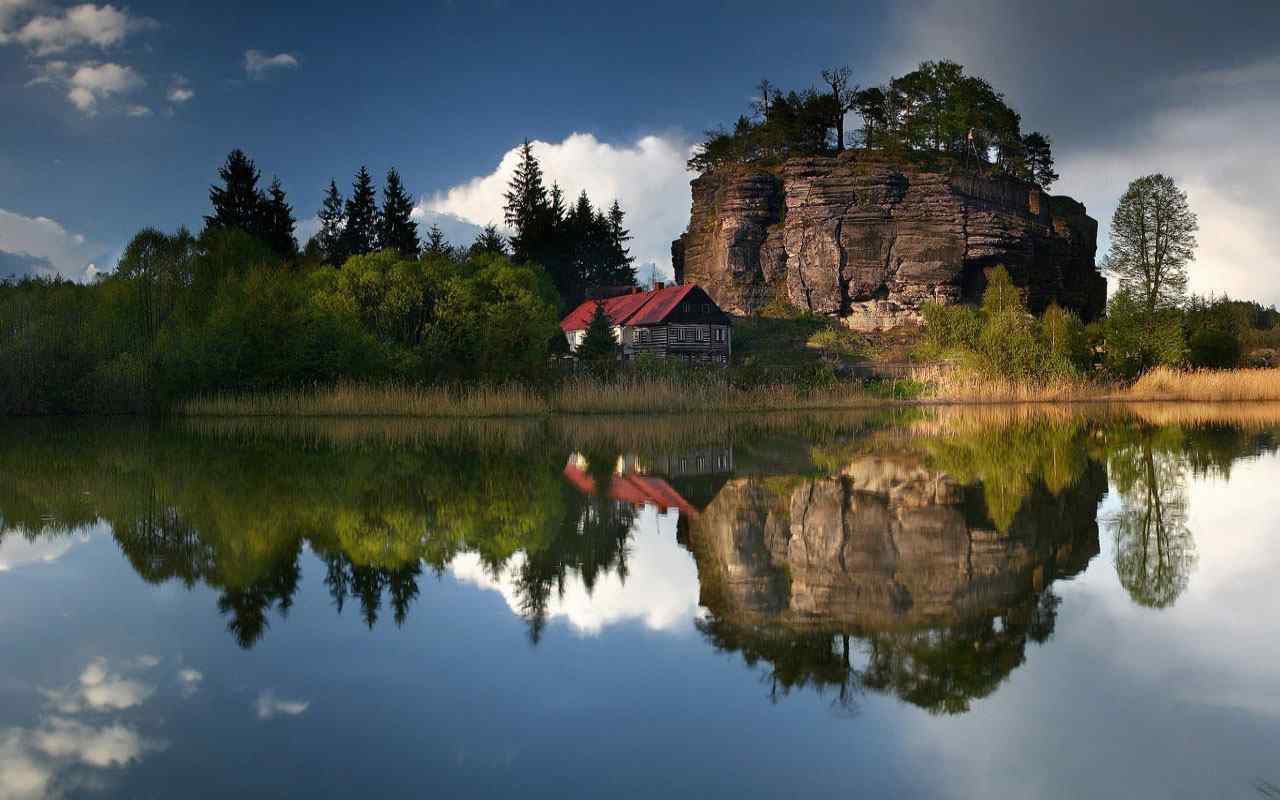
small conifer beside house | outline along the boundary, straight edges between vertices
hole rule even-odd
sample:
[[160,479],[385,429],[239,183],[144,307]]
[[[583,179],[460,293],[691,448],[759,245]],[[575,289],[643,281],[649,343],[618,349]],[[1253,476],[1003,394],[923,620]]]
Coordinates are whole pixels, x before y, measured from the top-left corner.
[[584,301],[562,320],[561,325],[570,351],[580,358],[596,357],[598,345],[591,343],[593,326],[602,331],[607,323],[614,348],[614,357],[625,361],[644,355],[660,358],[675,358],[694,363],[727,365],[731,360],[732,318],[717,305],[704,290],[694,284],[666,286],[659,282],[651,292],[629,287],[610,296]]

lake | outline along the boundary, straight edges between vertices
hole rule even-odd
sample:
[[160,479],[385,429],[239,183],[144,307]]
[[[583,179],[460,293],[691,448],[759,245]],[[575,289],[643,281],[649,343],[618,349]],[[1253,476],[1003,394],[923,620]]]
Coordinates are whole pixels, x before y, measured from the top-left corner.
[[213,420],[159,423],[5,420],[0,438],[0,797],[671,797],[884,796],[907,797],[1280,797],[1280,411],[1254,407],[1146,407],[1120,409],[921,409],[839,416],[594,418],[448,424],[401,421]]

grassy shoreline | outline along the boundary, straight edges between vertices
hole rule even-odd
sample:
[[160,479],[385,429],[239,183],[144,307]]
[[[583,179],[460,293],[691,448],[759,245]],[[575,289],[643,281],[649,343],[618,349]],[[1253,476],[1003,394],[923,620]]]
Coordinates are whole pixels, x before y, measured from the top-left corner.
[[716,379],[627,376],[608,381],[577,377],[543,392],[516,384],[468,387],[420,387],[392,384],[343,384],[279,392],[210,396],[185,402],[176,409],[176,415],[190,417],[339,417],[520,418],[562,415],[737,413],[850,410],[919,405],[1147,403],[1231,403],[1280,401],[1280,369],[1248,369],[1217,371],[1172,370],[1159,367],[1129,385],[1097,383],[1081,379],[1055,381],[1047,384],[1021,384],[957,369],[925,371],[907,380],[886,382],[876,387],[851,382],[809,389],[783,384],[738,389]]

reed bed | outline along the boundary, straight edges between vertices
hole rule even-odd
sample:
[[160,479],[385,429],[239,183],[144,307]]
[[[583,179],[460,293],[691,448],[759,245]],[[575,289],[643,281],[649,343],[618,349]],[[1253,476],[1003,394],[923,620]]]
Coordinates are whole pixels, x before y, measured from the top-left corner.
[[426,387],[398,384],[341,384],[277,392],[207,396],[188,401],[178,409],[178,414],[191,417],[406,417],[460,419],[489,419],[573,415],[637,415],[742,413],[867,409],[916,403],[937,404],[1049,404],[1167,402],[1223,403],[1280,402],[1280,369],[1250,369],[1211,371],[1155,369],[1128,386],[1079,378],[1064,378],[1042,383],[1024,383],[963,368],[932,368],[912,374],[911,383],[927,387],[922,397],[914,401],[896,400],[851,381],[810,389],[781,382],[741,389],[717,374],[684,377],[625,375],[609,380],[578,375],[543,391],[518,384],[459,387]]
[[741,389],[717,378],[689,379],[629,375],[611,381],[576,376],[545,392],[514,384],[467,387],[419,387],[400,385],[342,384],[278,392],[208,396],[190,400],[179,407],[179,415],[195,417],[311,417],[398,416],[432,418],[509,418],[564,414],[685,414],[689,413],[861,408],[879,406],[885,402],[852,382],[811,390],[780,384]]

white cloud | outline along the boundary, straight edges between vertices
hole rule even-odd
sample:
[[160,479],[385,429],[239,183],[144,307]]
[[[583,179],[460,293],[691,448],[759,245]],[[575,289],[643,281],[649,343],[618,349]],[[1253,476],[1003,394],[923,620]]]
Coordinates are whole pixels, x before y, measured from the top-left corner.
[[[30,48],[38,57],[61,52],[75,47],[88,46],[106,49],[121,43],[129,33],[154,26],[154,21],[144,18],[136,18],[110,4],[99,6],[87,3],[74,6],[57,15],[39,15],[32,18],[7,37]],[[0,23],[4,23],[6,14],[12,21],[18,9],[31,4],[9,0],[6,5],[0,5]]]
[[87,537],[64,536],[38,536],[32,540],[20,535],[5,536],[0,530],[0,572],[4,572],[17,568],[35,564],[48,564],[56,561],[68,552],[76,544],[87,541]]
[[146,117],[151,116],[153,112],[148,106],[142,105],[130,105],[126,107],[126,115],[130,117]]
[[144,702],[154,691],[151,687],[140,682],[109,671],[106,659],[98,657],[86,666],[77,683],[59,689],[43,690],[44,695],[54,708],[64,714],[73,714],[85,710],[100,712],[128,709]]
[[[655,261],[665,273],[670,274],[670,243],[687,227],[690,205],[689,181],[694,177],[684,166],[690,154],[690,144],[675,136],[646,135],[628,146],[603,143],[590,133],[574,133],[558,143],[533,141],[534,152],[542,168],[546,185],[558,182],[569,203],[584,189],[596,206],[607,207],[616,198],[627,215],[625,224],[632,233],[631,252],[638,264]],[[420,201],[415,210],[419,218],[428,211],[451,215],[475,225],[503,224],[504,194],[518,162],[518,146],[505,153],[494,171]]]
[[258,719],[269,720],[280,714],[291,716],[300,715],[309,709],[310,702],[306,701],[277,698],[272,689],[264,689],[258,696],[254,704],[255,713]]
[[[689,627],[698,610],[698,584],[696,567],[691,556],[676,541],[677,513],[661,514],[651,507],[643,507],[638,514],[628,558],[628,572],[625,581],[615,573],[598,576],[589,591],[579,575],[573,574],[565,582],[564,591],[549,599],[547,619],[563,618],[580,634],[597,635],[610,626],[638,620],[651,630],[672,631]],[[456,580],[499,592],[513,613],[520,614],[523,604],[517,588],[524,554],[513,557],[497,577],[489,573],[477,554],[458,555],[448,566]]]
[[178,671],[178,679],[181,685],[181,692],[184,697],[191,697],[198,691],[204,679],[204,675],[200,671],[190,668],[184,668]]
[[[0,254],[15,254],[32,259],[31,273],[50,277],[56,274],[75,280],[87,280],[99,271],[104,254],[102,248],[86,240],[83,235],[71,233],[56,221],[45,217],[28,217],[0,208]],[[0,272],[0,280],[8,276]],[[6,260],[0,258],[0,266]]]
[[251,49],[245,52],[244,61],[244,69],[251,78],[262,78],[267,72],[283,69],[292,69],[299,67],[299,62],[296,56],[290,53],[284,52],[273,55],[268,55],[256,49]]
[[0,0],[0,45],[6,44],[12,39],[13,27],[20,11],[33,5],[33,0]]
[[166,94],[166,99],[170,102],[176,104],[183,104],[188,102],[195,97],[195,93],[191,88],[188,80],[183,75],[175,75]]
[[[51,84],[63,86],[67,91],[67,98],[75,107],[88,116],[96,115],[99,102],[113,95],[128,93],[144,85],[146,81],[131,67],[113,63],[84,63],[72,70],[66,62],[53,61],[40,66],[37,77],[30,84]],[[145,107],[132,105],[125,110],[132,116],[137,116],[133,111]]]
[[1131,178],[1156,171],[1171,175],[1188,194],[1190,204],[1200,223],[1197,258],[1189,268],[1190,290],[1199,293],[1223,293],[1268,304],[1280,302],[1280,288],[1272,279],[1270,267],[1280,249],[1280,230],[1273,222],[1280,209],[1273,187],[1280,183],[1280,165],[1270,154],[1269,140],[1237,140],[1228,147],[1205,147],[1218,130],[1273,129],[1280,124],[1280,108],[1209,103],[1193,108],[1176,108],[1154,116],[1142,134],[1142,147],[1096,149],[1060,160],[1059,171],[1064,177],[1055,189],[1084,201],[1100,226],[1100,257],[1104,252],[1106,231],[1120,195]]

